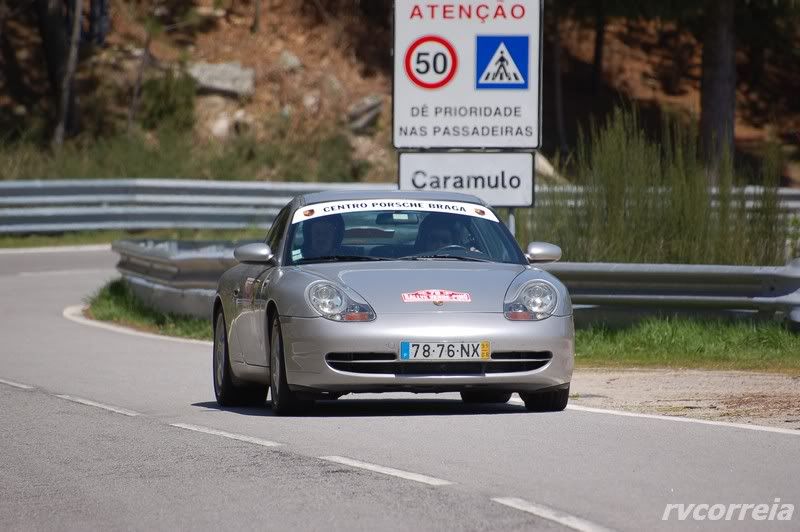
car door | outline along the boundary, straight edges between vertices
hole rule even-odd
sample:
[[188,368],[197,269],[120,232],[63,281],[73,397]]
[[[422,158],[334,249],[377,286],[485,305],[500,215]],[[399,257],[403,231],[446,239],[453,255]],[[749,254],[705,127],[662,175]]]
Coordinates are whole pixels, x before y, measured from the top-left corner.
[[[267,367],[268,363],[268,347],[266,327],[266,308],[269,297],[269,284],[277,268],[272,264],[262,264],[260,265],[253,265],[246,275],[245,286],[248,291],[247,326],[247,341],[243,342],[245,360],[247,364]],[[276,255],[281,252],[281,241],[288,225],[290,210],[287,205],[277,216],[266,238],[266,242]]]

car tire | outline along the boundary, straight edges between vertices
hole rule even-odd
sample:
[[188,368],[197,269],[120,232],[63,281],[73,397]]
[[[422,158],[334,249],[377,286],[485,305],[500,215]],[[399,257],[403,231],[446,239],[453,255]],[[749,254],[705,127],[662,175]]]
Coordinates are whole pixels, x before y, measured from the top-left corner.
[[510,392],[494,391],[465,391],[460,393],[463,402],[470,404],[497,404],[506,403],[510,400],[512,393]]
[[566,388],[542,392],[526,393],[519,393],[528,411],[535,412],[553,412],[562,411],[566,408],[569,398],[569,385]]
[[280,319],[276,317],[273,321],[271,329],[270,362],[270,384],[272,403],[272,409],[275,414],[281,416],[301,413],[313,405],[313,401],[300,399],[297,394],[291,391],[287,381]]
[[223,313],[219,312],[216,317],[214,329],[214,339],[212,363],[212,377],[217,404],[222,407],[252,405],[256,406],[264,403],[266,399],[267,387],[263,385],[246,385],[238,386],[234,381],[230,364],[226,325]]

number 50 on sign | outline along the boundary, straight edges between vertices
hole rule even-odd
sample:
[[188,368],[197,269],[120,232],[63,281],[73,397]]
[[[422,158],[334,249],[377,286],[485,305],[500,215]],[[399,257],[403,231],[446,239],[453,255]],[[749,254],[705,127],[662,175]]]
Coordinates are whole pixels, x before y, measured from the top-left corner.
[[458,55],[452,44],[444,38],[433,35],[428,35],[417,40],[409,47],[405,57],[405,70],[410,80],[416,85],[425,89],[436,89],[446,86],[454,77],[458,68]]

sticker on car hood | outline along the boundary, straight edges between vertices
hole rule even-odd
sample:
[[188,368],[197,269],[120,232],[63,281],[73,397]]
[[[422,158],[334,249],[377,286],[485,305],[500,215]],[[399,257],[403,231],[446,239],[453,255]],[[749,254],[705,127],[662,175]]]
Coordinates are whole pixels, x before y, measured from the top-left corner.
[[400,294],[404,303],[433,302],[446,302],[469,303],[472,301],[470,293],[460,292],[448,290],[434,289],[428,289],[424,290],[419,290],[412,292]]

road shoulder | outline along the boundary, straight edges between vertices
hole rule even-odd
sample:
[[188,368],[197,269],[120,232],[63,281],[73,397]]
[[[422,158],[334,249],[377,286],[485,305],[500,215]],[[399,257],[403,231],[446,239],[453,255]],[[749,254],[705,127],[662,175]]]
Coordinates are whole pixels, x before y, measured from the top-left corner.
[[777,374],[733,371],[656,369],[588,369],[576,369],[572,383],[570,404],[642,413],[687,417],[717,421],[761,425],[800,430],[800,377]]

